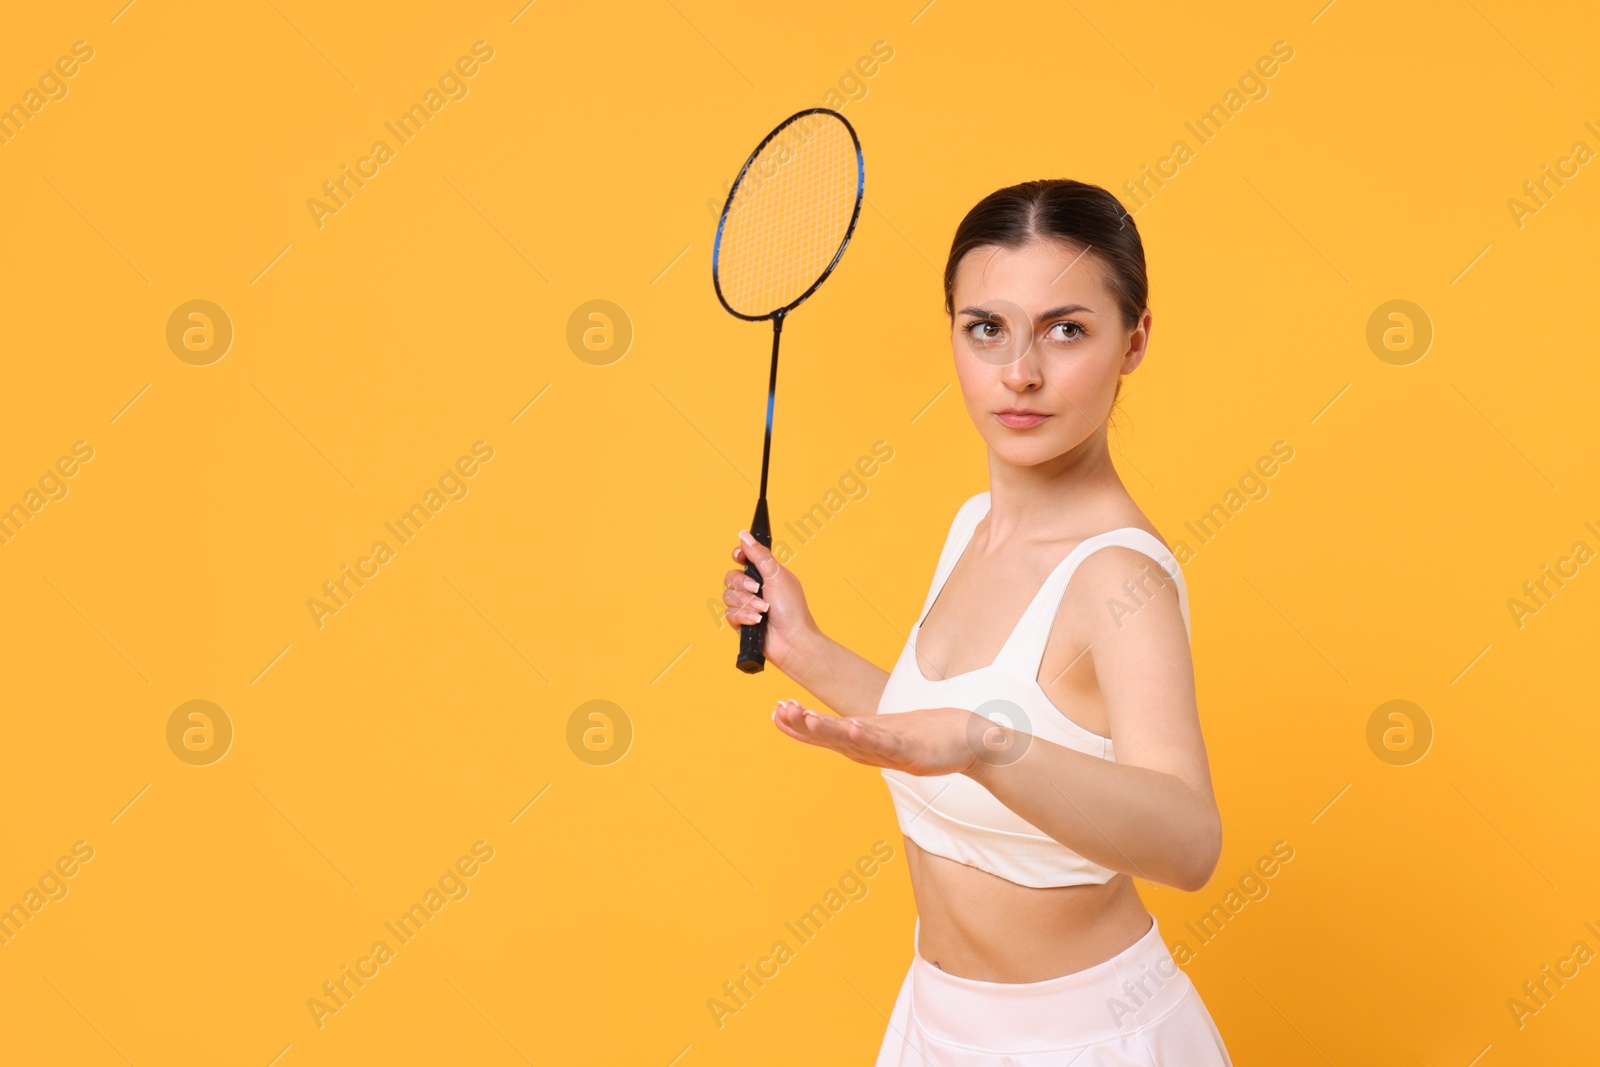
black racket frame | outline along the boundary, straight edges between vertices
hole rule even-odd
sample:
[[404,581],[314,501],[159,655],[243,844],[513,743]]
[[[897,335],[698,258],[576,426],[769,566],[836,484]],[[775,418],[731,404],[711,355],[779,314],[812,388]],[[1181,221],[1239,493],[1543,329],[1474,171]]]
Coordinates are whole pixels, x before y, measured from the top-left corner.
[[[767,494],[780,341],[785,316],[812,295],[831,274],[848,246],[858,221],[864,196],[865,165],[859,138],[852,124],[839,112],[826,108],[809,108],[791,115],[771,131],[748,157],[731,187],[718,221],[712,260],[712,280],[719,301],[728,312],[741,320],[753,322],[772,320],[773,328],[767,405],[759,497],[749,529],[753,538],[770,550],[772,543]],[[731,209],[753,163],[776,137],[796,122],[810,115],[826,115],[838,120],[850,135],[856,151],[858,180],[854,206],[850,221],[839,247],[825,269],[805,291],[787,305],[760,315],[750,315],[732,308],[722,291],[718,274],[722,236]],[[740,644],[736,665],[746,673],[758,673],[764,669],[767,617],[764,612],[757,624],[741,626]],[[744,572],[757,583],[757,597],[764,587],[764,578],[759,569],[747,559]]]

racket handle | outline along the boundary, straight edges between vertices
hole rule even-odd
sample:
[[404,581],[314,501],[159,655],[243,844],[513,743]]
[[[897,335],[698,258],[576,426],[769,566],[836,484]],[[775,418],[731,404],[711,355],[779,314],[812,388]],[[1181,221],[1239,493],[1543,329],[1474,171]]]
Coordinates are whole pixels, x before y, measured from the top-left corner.
[[[764,650],[768,618],[764,612],[756,624],[741,626],[739,651],[737,665],[741,671],[752,674],[761,672],[765,665]],[[758,502],[750,527],[751,536],[762,545],[770,549],[772,541],[766,501],[763,496]],[[756,595],[760,596],[764,586],[764,579],[759,569],[747,559],[744,572],[758,584]]]

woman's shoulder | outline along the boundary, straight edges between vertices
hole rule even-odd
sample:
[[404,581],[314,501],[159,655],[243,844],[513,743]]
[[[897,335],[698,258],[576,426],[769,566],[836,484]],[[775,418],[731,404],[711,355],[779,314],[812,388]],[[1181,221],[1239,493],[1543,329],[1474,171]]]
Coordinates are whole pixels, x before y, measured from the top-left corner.
[[1133,501],[1128,500],[1104,513],[1096,525],[1101,532],[1084,537],[1078,542],[1083,551],[1077,569],[1083,576],[1074,583],[1081,589],[1088,586],[1115,585],[1146,572],[1152,561],[1181,582],[1181,559],[1153,521]]
[[1173,548],[1161,533],[1158,527],[1141,512],[1135,512],[1094,537],[1086,539],[1095,542],[1097,547],[1103,546],[1110,551],[1094,551],[1089,558],[1100,557],[1096,564],[1090,564],[1089,559],[1084,560],[1085,565],[1103,567],[1120,556],[1125,561],[1134,556],[1154,558],[1170,569],[1181,562]]
[[988,511],[989,493],[985,491],[973,495],[963,502],[957,510],[950,523],[941,552],[941,565],[950,557],[959,552],[971,536],[977,524]]
[[1133,530],[1135,540],[1144,540],[1140,535],[1146,535],[1167,554],[1173,553],[1171,547],[1156,524],[1130,497],[1108,505],[1101,514],[1101,521],[1097,524],[1102,533],[1096,536],[1119,538]]
[[969,537],[974,529],[989,509],[990,495],[989,491],[982,491],[971,496],[962,503],[952,519],[947,537],[947,543]]
[[1154,523],[1141,512],[1136,517],[1129,520],[1121,529],[1135,531],[1139,534],[1145,534],[1168,555],[1173,554],[1172,547]]
[[969,497],[959,508],[956,514],[956,521],[972,516],[980,516],[988,510],[990,495],[989,491],[981,491]]

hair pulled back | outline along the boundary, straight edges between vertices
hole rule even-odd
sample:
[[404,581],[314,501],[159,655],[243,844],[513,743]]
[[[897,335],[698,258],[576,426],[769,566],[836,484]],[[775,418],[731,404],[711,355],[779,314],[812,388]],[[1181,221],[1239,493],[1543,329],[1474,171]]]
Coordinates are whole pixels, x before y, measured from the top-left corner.
[[1097,258],[1105,269],[1106,280],[1117,302],[1125,329],[1135,328],[1148,302],[1148,282],[1142,241],[1131,216],[1114,196],[1101,187],[1068,179],[1033,180],[997,190],[982,199],[967,213],[956,230],[944,274],[944,296],[947,315],[953,315],[953,285],[958,264],[967,253],[980,247],[1016,248],[1036,239],[1057,240]]

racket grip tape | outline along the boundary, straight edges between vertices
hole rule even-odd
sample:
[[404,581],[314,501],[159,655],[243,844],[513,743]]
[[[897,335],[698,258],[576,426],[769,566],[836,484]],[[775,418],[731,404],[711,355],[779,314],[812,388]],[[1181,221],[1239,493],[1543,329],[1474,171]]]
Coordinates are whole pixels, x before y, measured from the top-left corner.
[[[766,664],[764,653],[768,618],[764,612],[756,624],[741,626],[739,651],[737,665],[741,671],[752,674],[761,672]],[[766,501],[763,496],[758,502],[750,527],[751,536],[762,545],[771,549],[772,539]],[[764,588],[764,577],[753,562],[747,559],[744,572],[757,583],[758,589],[755,595],[760,596]]]

